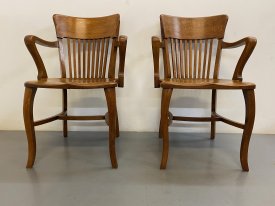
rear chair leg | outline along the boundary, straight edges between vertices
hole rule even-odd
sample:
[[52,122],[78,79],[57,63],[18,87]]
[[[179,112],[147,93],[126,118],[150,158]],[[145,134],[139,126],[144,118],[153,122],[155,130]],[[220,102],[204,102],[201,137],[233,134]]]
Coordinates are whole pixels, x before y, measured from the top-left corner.
[[245,117],[245,124],[243,132],[241,145],[240,152],[240,159],[243,171],[249,171],[248,160],[248,152],[249,144],[253,128],[255,116],[255,99],[254,90],[243,90],[243,92],[245,103],[246,110]]
[[[67,112],[67,89],[63,89],[62,98],[62,102],[63,112]],[[63,120],[63,136],[66,137],[68,136],[68,131],[67,120]]]
[[213,89],[212,92],[211,108],[211,135],[210,137],[212,140],[215,139],[216,126],[216,122],[214,118],[215,118],[214,114],[216,113],[216,104],[217,90],[215,89]]
[[161,110],[161,122],[160,133],[162,137],[163,141],[163,145],[162,158],[161,162],[160,169],[166,169],[167,162],[168,158],[169,146],[169,136],[168,131],[169,121],[168,117],[169,113],[169,106],[172,93],[173,89],[163,89],[162,93]]
[[26,133],[28,142],[28,158],[26,168],[32,168],[35,160],[36,152],[36,142],[34,126],[33,113],[33,105],[34,99],[37,89],[35,88],[25,88],[24,98],[23,107],[23,112],[25,128]]
[[112,168],[116,168],[118,167],[116,155],[115,146],[115,139],[117,135],[116,118],[117,118],[116,111],[116,101],[115,88],[106,88],[104,89],[107,103],[109,118],[109,150],[112,167]]

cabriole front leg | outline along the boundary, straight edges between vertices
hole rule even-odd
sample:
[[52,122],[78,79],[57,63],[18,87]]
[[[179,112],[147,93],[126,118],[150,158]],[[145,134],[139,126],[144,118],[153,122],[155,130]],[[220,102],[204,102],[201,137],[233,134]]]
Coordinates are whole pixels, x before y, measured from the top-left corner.
[[116,107],[116,137],[118,138],[120,136],[119,127],[119,122],[117,109]]
[[160,130],[160,134],[163,140],[162,161],[161,159],[161,162],[160,169],[166,169],[167,162],[168,158],[169,146],[169,136],[168,132],[169,120],[168,116],[169,114],[169,106],[172,93],[173,89],[163,89],[162,93],[161,108],[161,119]]
[[23,110],[25,129],[26,133],[28,142],[28,158],[26,167],[28,168],[32,168],[35,160],[36,152],[36,142],[34,126],[33,113],[33,105],[34,99],[37,89],[35,88],[25,88],[24,100],[23,105]]
[[163,128],[161,119],[160,117],[159,130],[159,138],[162,138],[162,128]]
[[116,122],[117,122],[116,107],[116,101],[115,88],[106,88],[104,89],[107,103],[109,118],[109,150],[112,167],[112,168],[116,168],[118,167],[116,155],[115,146],[115,139],[117,135]]
[[255,99],[254,90],[243,90],[243,92],[245,103],[245,124],[243,132],[241,145],[240,152],[240,159],[243,171],[249,171],[248,160],[248,154],[249,144],[253,128],[255,116]]

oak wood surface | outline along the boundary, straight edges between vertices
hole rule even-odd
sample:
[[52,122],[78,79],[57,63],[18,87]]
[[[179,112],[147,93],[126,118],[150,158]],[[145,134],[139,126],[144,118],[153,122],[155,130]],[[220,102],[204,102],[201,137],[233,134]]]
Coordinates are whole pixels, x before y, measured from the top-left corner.
[[211,139],[214,139],[215,138],[216,128],[216,124],[215,117],[216,113],[217,97],[217,91],[216,89],[212,89],[211,98],[211,131],[210,135]]
[[[255,115],[255,103],[254,90],[257,86],[253,83],[247,82],[243,82],[242,72],[257,43],[256,38],[252,37],[247,37],[237,41],[230,43],[223,40],[228,19],[228,15],[222,15],[206,17],[190,18],[165,15],[160,15],[161,33],[161,38],[154,36],[152,38],[152,46],[154,69],[154,84],[155,88],[161,87],[163,90],[161,103],[161,116],[159,130],[159,137],[163,139],[163,147],[161,165],[161,169],[165,169],[167,164],[169,145],[169,138],[168,129],[170,120],[180,121],[211,122],[211,132],[210,136],[212,140],[215,138],[216,122],[220,121],[243,130],[243,134],[240,154],[241,164],[244,171],[248,171],[248,147],[253,127]],[[169,105],[173,89],[212,89],[211,108],[211,117],[187,117],[175,116],[169,112]],[[216,108],[217,90],[242,90],[244,95],[246,111],[245,123],[240,123],[222,116],[216,113]],[[231,79],[223,79],[219,77],[222,52],[223,49],[236,48],[236,47],[245,46],[237,63]],[[160,75],[160,51],[162,51],[163,57],[163,79]]]
[[192,89],[253,89],[257,86],[254,83],[244,82],[237,80],[216,79],[167,79],[163,80],[162,79],[160,86],[163,88],[173,88]]
[[[66,113],[67,113],[68,101],[67,89],[63,89],[62,92],[62,105],[63,111],[61,112]],[[63,120],[63,136],[66,137],[68,136],[68,127],[67,120]]]
[[222,15],[206,17],[189,18],[166,15],[160,15],[161,27],[162,34],[163,38],[189,39],[193,40],[194,39],[203,39],[220,38],[224,38],[225,29],[228,19],[228,15]]
[[[24,110],[24,119],[28,144],[28,158],[27,167],[32,169],[34,162],[36,153],[35,132],[34,127],[57,120],[63,120],[63,136],[68,137],[68,120],[106,120],[109,127],[109,148],[111,163],[113,168],[117,168],[117,163],[115,149],[115,137],[119,137],[119,125],[116,105],[115,86],[124,87],[124,73],[127,38],[126,36],[119,36],[120,16],[116,14],[104,17],[88,18],[73,17],[58,14],[53,16],[56,31],[57,41],[50,42],[32,35],[25,36],[25,43],[35,62],[38,72],[37,80],[33,80],[25,82]],[[105,91],[108,108],[108,113],[105,115],[87,116],[67,115],[68,105],[68,89],[104,89]],[[37,88],[62,89],[62,112],[44,119],[34,121],[33,116],[33,104],[35,93]],[[38,51],[37,45],[39,45],[58,49],[60,62],[60,77],[49,78],[43,61]],[[116,68],[117,49],[119,49],[119,59],[118,72]]]
[[34,99],[36,92],[37,89],[33,88],[25,88],[25,91],[23,103],[23,112],[25,129],[27,137],[28,143],[28,158],[26,167],[28,168],[32,168],[33,165],[35,160],[36,154],[36,141],[34,128],[33,111],[33,107]]
[[162,123],[161,132],[161,136],[163,140],[163,144],[162,157],[161,162],[160,169],[166,169],[167,161],[168,161],[169,143],[169,137],[168,133],[169,119],[168,120],[169,114],[169,108],[170,100],[172,95],[173,89],[165,89],[165,87],[162,91],[161,113],[161,125]]
[[110,37],[117,37],[119,32],[120,18],[119,14],[112,15],[103,17],[91,18],[84,18],[67,16],[63,15],[55,14],[53,18],[56,29],[56,33],[57,37],[62,38],[85,39],[94,39]]
[[25,82],[25,86],[27,87],[46,88],[51,88],[70,89],[93,89],[100,88],[115,87],[117,86],[117,82],[116,80],[106,79],[85,79],[79,78],[75,79],[65,78],[44,78],[46,79],[34,80]]

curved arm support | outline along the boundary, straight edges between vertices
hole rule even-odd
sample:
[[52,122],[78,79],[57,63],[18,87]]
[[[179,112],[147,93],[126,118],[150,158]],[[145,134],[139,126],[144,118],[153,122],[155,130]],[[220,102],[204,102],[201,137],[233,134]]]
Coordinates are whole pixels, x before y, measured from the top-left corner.
[[33,58],[34,61],[36,65],[38,71],[38,75],[37,77],[38,79],[47,78],[47,73],[42,59],[37,49],[36,44],[40,44],[38,45],[54,48],[58,48],[58,42],[56,41],[52,42],[46,41],[35,36],[31,35],[27,35],[26,37],[25,35],[24,41],[27,48]]
[[125,60],[126,52],[127,40],[127,36],[119,36],[118,40],[119,54],[119,63],[118,80],[118,87],[123,87],[124,85],[124,74]]
[[159,37],[153,36],[152,39],[152,50],[153,54],[154,68],[154,86],[155,88],[159,88],[160,87],[160,83],[159,66],[159,53],[160,49],[162,46],[162,44]]
[[252,37],[247,37],[233,43],[223,42],[222,43],[222,48],[226,48],[224,49],[230,48],[234,48],[239,47],[245,45],[244,49],[237,63],[232,79],[234,80],[238,80],[242,81],[242,73],[245,65],[252,53],[255,47],[257,42],[256,38]]

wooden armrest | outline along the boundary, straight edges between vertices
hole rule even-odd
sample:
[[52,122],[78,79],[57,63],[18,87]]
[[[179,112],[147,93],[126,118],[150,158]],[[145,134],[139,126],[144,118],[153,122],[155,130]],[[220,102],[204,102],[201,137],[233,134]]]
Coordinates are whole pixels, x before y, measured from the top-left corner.
[[44,40],[32,35],[26,35],[24,39],[25,44],[33,59],[36,65],[38,71],[38,75],[37,78],[39,79],[43,78],[47,78],[47,73],[42,59],[37,49],[36,44],[40,44],[38,45],[54,48],[58,48],[58,43],[57,41],[51,42]]
[[162,44],[159,37],[153,36],[152,39],[152,50],[153,54],[154,68],[154,86],[155,88],[159,88],[160,86],[160,84],[161,80],[160,82],[159,67],[159,52],[161,47],[162,49]]
[[230,43],[226,42],[222,42],[222,48],[226,48],[224,49],[230,48],[234,48],[242,46],[245,46],[243,51],[237,63],[232,79],[235,80],[241,80],[242,82],[242,73],[245,65],[252,53],[255,47],[257,42],[256,38],[252,37],[247,37],[238,41]]
[[124,85],[124,75],[125,59],[126,52],[127,40],[127,36],[119,36],[118,40],[119,56],[119,63],[118,80],[118,87],[123,87]]
[[58,48],[58,42],[56,41],[51,42],[49,41],[44,40],[36,36],[30,35],[25,36],[25,40],[24,38],[26,44],[31,44],[35,43],[40,45],[43,46],[54,48]]

